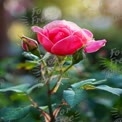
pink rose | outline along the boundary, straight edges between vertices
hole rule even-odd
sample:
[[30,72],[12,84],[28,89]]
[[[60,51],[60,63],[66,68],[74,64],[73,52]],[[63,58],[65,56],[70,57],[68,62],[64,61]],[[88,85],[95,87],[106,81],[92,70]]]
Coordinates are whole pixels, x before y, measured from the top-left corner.
[[40,43],[45,49],[47,51],[53,54],[60,55],[70,55],[74,54],[77,50],[83,47],[84,48],[84,52],[89,53],[95,52],[105,45],[106,41],[105,39],[103,40],[96,41],[93,39],[93,35],[90,31],[86,29],[82,29],[74,23],[69,21],[61,20],[58,20],[51,22],[42,28],[41,28],[37,26],[33,26],[32,29],[33,31],[37,33],[38,40]]

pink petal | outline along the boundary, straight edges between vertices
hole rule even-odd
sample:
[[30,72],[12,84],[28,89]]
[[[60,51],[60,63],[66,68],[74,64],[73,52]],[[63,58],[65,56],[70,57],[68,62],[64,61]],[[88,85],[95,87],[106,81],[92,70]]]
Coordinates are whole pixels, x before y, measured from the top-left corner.
[[28,51],[29,51],[27,44],[22,41],[22,46],[23,50]]
[[45,49],[46,50],[49,52],[51,52],[51,47],[52,49],[53,44],[43,33],[43,29],[41,29],[41,28],[37,26],[33,26],[32,28],[33,32],[37,32],[38,41],[40,42]]
[[70,35],[70,33],[68,29],[66,28],[54,28],[56,29],[51,29],[53,30],[49,31],[49,36],[50,40],[54,43],[56,43],[60,40],[65,38]]
[[72,22],[64,20],[56,20],[51,22],[45,26],[44,27],[44,31],[45,29],[48,30],[53,29],[57,27],[64,27],[68,28],[73,31],[78,31],[82,29],[79,27],[79,26]]
[[90,33],[90,31],[86,29],[82,29],[82,34],[84,35],[82,39],[83,41],[84,39],[84,44],[86,44],[90,41],[93,40],[93,35],[91,31]]
[[79,38],[80,38],[83,44],[85,45],[87,43],[87,39],[85,38],[83,33],[81,32],[83,31],[78,31],[73,34],[75,35]]
[[84,52],[88,53],[92,53],[97,51],[104,46],[105,46],[106,42],[106,40],[104,38],[103,40],[93,41],[89,42],[84,49]]
[[64,25],[65,25],[71,29],[73,31],[80,31],[81,29],[78,25],[72,22],[68,21],[62,20]]
[[58,42],[53,46],[51,50],[53,54],[59,55],[63,55],[61,56],[65,55],[69,55],[73,54],[76,50],[80,49],[83,45],[82,41],[81,40],[81,39],[74,35],[70,35],[72,36],[69,36]]
[[88,37],[92,39],[93,37],[93,36],[92,32],[86,29],[82,29]]

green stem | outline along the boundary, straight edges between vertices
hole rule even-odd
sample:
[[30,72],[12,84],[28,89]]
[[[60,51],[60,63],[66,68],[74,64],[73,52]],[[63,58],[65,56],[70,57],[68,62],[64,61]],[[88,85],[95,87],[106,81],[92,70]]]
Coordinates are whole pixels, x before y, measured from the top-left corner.
[[53,112],[51,99],[50,88],[50,84],[49,84],[51,77],[53,73],[52,73],[49,75],[49,73],[47,65],[45,61],[43,59],[42,62],[44,66],[46,71],[49,76],[49,79],[47,81],[44,77],[45,83],[47,86],[47,91],[48,99],[48,103],[49,113],[51,118],[51,122],[55,122],[55,119],[53,115]]
[[73,65],[73,64],[69,65],[63,72],[63,74],[69,70]]
[[48,91],[47,90],[48,94],[47,92],[48,96],[48,103],[49,113],[51,118],[51,122],[55,122],[55,119],[53,115],[53,112],[51,99],[50,88],[49,83],[47,83],[47,87]]
[[56,92],[58,89],[61,83],[62,77],[62,75],[60,75],[55,85],[50,92],[50,94],[56,93]]
[[54,89],[50,90],[50,83],[49,85],[50,80],[55,68],[56,68],[56,65],[55,65],[53,70],[49,76],[49,74],[47,66],[44,60],[42,60],[43,65],[45,66],[45,70],[47,71],[49,78],[46,82],[47,88],[48,99],[48,103],[49,113],[51,118],[51,122],[55,122],[55,118],[53,114],[52,104],[51,97],[52,93],[51,95],[51,90],[53,92],[57,91],[57,90],[59,87],[61,82],[62,76],[65,72],[69,70],[73,65],[74,64],[72,64],[63,71],[62,70],[62,66],[60,66],[61,70],[60,71],[60,75],[55,86],[54,85]]
[[49,74],[48,68],[47,65],[43,59],[42,62],[46,70],[47,74]]
[[31,98],[28,94],[27,96],[29,100],[32,104],[33,107],[37,109],[42,113],[44,111],[40,108],[39,108],[38,104],[32,99],[32,96]]
[[70,69],[73,65],[72,63],[69,67],[67,67],[63,72],[62,70],[62,66],[61,69],[60,73],[61,73],[55,85],[50,92],[50,94],[56,93],[56,92],[58,89],[61,83],[62,77],[64,73]]

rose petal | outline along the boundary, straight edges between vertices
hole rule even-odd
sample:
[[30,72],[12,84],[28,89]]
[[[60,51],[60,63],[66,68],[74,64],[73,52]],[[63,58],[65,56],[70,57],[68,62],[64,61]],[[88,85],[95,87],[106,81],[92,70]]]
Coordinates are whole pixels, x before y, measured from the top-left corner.
[[82,29],[88,37],[92,39],[93,37],[93,36],[92,32],[86,29]]
[[[43,29],[37,26],[33,26],[32,29],[32,31],[37,33],[41,35],[43,39],[44,38],[45,38],[50,41],[44,34],[43,31]],[[44,40],[40,39],[39,41],[42,45],[43,42],[42,41]]]
[[63,24],[70,28],[73,32],[76,31],[80,31],[81,29],[78,25],[72,22],[63,20]]
[[51,47],[52,49],[53,44],[43,33],[43,29],[41,29],[41,28],[37,26],[33,26],[32,28],[33,32],[37,32],[38,41],[42,44],[46,51],[47,50],[49,52],[51,52]]
[[72,35],[68,37],[67,37],[62,40],[58,42],[52,47],[51,52],[57,55],[63,55],[61,56],[65,55],[69,55],[73,54],[76,50],[80,49],[83,45],[82,41],[80,40],[81,39],[76,36],[76,35]]
[[44,26],[44,30],[51,30],[57,27],[60,27],[61,23],[62,20],[57,20],[53,21],[48,24]]
[[104,38],[103,40],[93,41],[89,42],[84,49],[84,52],[88,53],[92,53],[98,51],[101,47],[105,46],[106,42],[106,40]]
[[86,44],[90,41],[93,40],[93,35],[91,31],[90,33],[90,31],[86,29],[82,29],[81,33],[84,35],[82,39],[83,41],[84,39],[84,44]]
[[84,36],[85,35],[81,32],[83,31],[76,31],[78,32],[74,32],[74,36],[75,35],[83,41],[81,42],[85,45],[88,41]]
[[78,31],[82,29],[74,23],[69,21],[63,20],[56,20],[50,23],[45,26],[44,25],[44,30],[49,30],[53,29],[57,27],[65,27],[72,31]]
[[28,51],[29,51],[27,44],[22,41],[22,46],[23,50]]
[[51,29],[53,30],[49,31],[49,39],[54,43],[56,43],[60,40],[65,38],[69,36],[70,34],[69,30],[65,28],[54,28],[56,29]]

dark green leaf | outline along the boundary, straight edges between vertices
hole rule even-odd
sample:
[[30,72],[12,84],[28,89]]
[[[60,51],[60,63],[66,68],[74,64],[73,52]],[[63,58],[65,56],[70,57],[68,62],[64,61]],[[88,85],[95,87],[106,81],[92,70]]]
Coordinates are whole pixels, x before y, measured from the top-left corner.
[[84,59],[84,54],[82,48],[80,49],[73,54],[72,64],[76,64],[80,62],[80,61]]
[[63,95],[64,98],[67,103],[72,107],[73,107],[78,104],[84,99],[85,91],[80,89],[76,90],[71,89],[67,90],[64,90]]
[[0,118],[2,118],[2,120],[7,121],[9,121],[21,119],[23,118],[29,113],[31,106],[25,106],[27,107],[13,108],[5,108],[0,110]]
[[34,60],[39,60],[39,57],[29,52],[23,52],[23,56],[27,58],[27,59]]
[[38,48],[29,52],[31,52],[31,53],[38,57],[40,57],[40,52]]
[[21,93],[22,92],[26,92],[30,85],[28,84],[23,84],[21,85],[15,86],[7,88],[1,89],[0,88],[0,92],[6,92],[11,91]]

